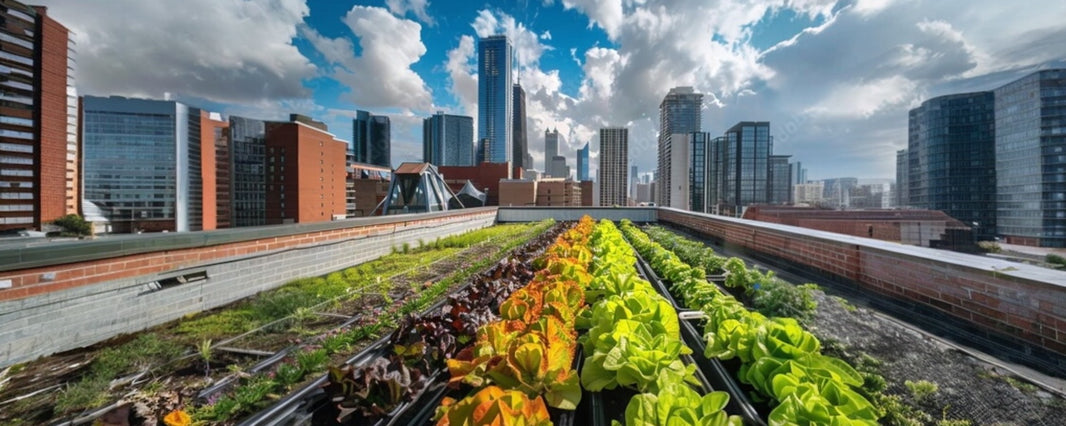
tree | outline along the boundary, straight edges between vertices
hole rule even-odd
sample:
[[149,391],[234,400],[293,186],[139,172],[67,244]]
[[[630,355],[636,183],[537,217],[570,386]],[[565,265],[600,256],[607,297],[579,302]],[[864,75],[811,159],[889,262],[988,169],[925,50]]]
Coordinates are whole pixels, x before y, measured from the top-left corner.
[[77,236],[87,236],[92,234],[92,224],[76,214],[68,214],[53,221],[53,224],[61,227],[65,229],[65,233],[75,234]]

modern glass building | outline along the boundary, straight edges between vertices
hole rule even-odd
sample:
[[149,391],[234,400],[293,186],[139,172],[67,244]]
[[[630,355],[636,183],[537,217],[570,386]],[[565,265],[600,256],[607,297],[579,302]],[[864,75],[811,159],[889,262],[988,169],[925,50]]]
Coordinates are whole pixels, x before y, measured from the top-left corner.
[[[1010,243],[1056,247],[1066,247],[1066,69],[1055,69],[1036,72],[994,90],[995,107],[995,145],[996,231]],[[986,226],[982,223],[978,231],[987,233]]]
[[720,161],[721,185],[720,196],[721,212],[739,216],[745,206],[752,204],[770,203],[771,197],[770,168],[770,157],[772,153],[773,138],[770,134],[769,122],[741,122],[728,129],[719,149],[717,161]]
[[[976,92],[943,96],[928,100],[909,112],[908,165],[908,205],[917,208],[943,211],[950,216],[974,227],[979,239],[991,238],[996,231],[996,147],[995,99],[992,92]],[[1031,168],[1031,164],[1022,168]]]
[[909,155],[907,149],[897,150],[896,157],[896,179],[895,206],[899,208],[904,208],[909,206],[909,195],[908,191],[909,185],[908,179],[909,169]]
[[771,155],[769,161],[769,168],[770,176],[769,180],[770,186],[770,197],[769,202],[772,204],[789,204],[791,196],[792,176],[790,172],[789,159],[790,155]]
[[671,205],[671,188],[677,185],[672,185],[672,149],[673,141],[672,134],[685,134],[701,131],[701,122],[702,94],[696,93],[692,87],[675,87],[670,90],[660,104],[660,124],[658,140],[658,151],[657,164],[659,175],[656,192],[658,196],[656,202],[660,205],[667,206]]
[[707,212],[708,190],[708,169],[709,151],[712,139],[708,133],[702,132],[691,132],[688,138],[689,147],[688,180],[688,211]]
[[157,231],[193,231],[203,229],[203,173],[215,173],[202,169],[201,156],[200,111],[178,102],[111,97],[107,98],[87,96],[83,99],[84,197],[99,206],[117,232],[138,230]]
[[472,117],[439,113],[423,120],[423,161],[439,166],[474,166],[473,126]]
[[513,117],[514,111],[512,71],[513,48],[511,43],[505,35],[496,35],[478,39],[478,111],[479,115],[478,130],[478,141],[484,140],[484,157],[486,162],[501,163],[512,161],[513,147]]
[[586,143],[583,148],[579,149],[577,152],[577,181],[586,181],[590,180],[589,171],[589,147],[590,143]]
[[366,111],[357,110],[353,123],[353,149],[356,161],[391,168],[391,126],[389,117],[381,115],[374,115]]
[[266,133],[264,121],[236,116],[229,116],[231,187],[230,193],[232,226],[236,227],[253,226],[261,226],[266,224]]
[[46,8],[28,6],[14,0],[0,0],[0,111],[0,231],[10,229],[42,229],[42,225],[67,214],[80,213],[81,200],[79,176],[78,111],[73,75],[73,43],[66,28],[48,16]]
[[600,133],[600,161],[598,171],[598,177],[600,192],[600,206],[627,206],[627,196],[626,192],[628,180],[628,128],[601,128]]
[[512,159],[514,167],[520,167],[524,169],[533,169],[533,164],[526,164],[526,160],[528,156],[528,146],[526,126],[525,99],[525,93],[520,84],[516,83],[513,87],[513,122],[512,126],[513,138],[513,148]]

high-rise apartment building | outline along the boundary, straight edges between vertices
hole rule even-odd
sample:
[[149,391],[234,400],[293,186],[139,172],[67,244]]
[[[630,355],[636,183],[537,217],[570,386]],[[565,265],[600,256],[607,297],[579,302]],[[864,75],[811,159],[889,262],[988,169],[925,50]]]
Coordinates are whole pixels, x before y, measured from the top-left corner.
[[348,143],[327,132],[324,126],[311,125],[301,120],[293,120],[289,122],[270,122],[266,124],[266,220],[268,224],[301,223],[328,221],[346,217],[346,155]]
[[3,87],[3,106],[0,110],[0,229],[41,229],[42,225],[67,214],[80,213],[81,193],[78,135],[78,103],[73,77],[72,41],[66,28],[48,16],[45,7],[30,7],[13,0],[0,0],[0,74]]
[[626,194],[626,187],[628,180],[628,128],[600,128],[600,149],[598,173],[598,182],[600,191],[599,202],[601,206],[623,206],[627,205]]
[[379,115],[374,115],[366,111],[357,110],[356,116],[353,120],[353,148],[356,161],[391,168],[391,129],[390,120],[387,116]]
[[659,175],[657,192],[659,205],[671,205],[670,198],[670,189],[672,185],[672,150],[674,134],[684,134],[701,131],[701,120],[702,94],[696,93],[692,87],[674,87],[664,98],[660,105],[660,124],[658,140],[658,169]]
[[579,182],[584,181],[590,181],[589,170],[589,164],[590,156],[589,149],[590,143],[586,143],[583,148],[579,149],[577,152],[577,179]]
[[473,125],[472,117],[446,114],[439,112],[437,114],[423,120],[423,161],[439,166],[474,166]]
[[527,139],[525,106],[526,100],[525,92],[519,83],[513,85],[513,118],[512,129],[513,141],[512,146],[513,148],[512,159],[514,167],[519,167],[525,169],[533,169],[532,163],[527,164],[525,160],[529,157]]
[[229,116],[229,163],[231,179],[230,193],[231,203],[231,219],[233,227],[258,226],[266,225],[266,122],[259,120],[236,116]]
[[[1054,69],[1035,72],[994,90],[995,104],[995,144],[996,232],[1004,237],[1006,242],[1049,247],[1066,247],[1066,69]],[[987,234],[987,225],[982,222],[977,225],[979,234]]]
[[928,100],[909,112],[908,167],[908,205],[916,208],[942,211],[968,225],[979,223],[978,238],[990,238],[996,230],[996,145],[995,98],[992,92],[971,93],[947,95]]
[[478,46],[478,138],[483,148],[485,162],[502,163],[514,161],[511,157],[513,153],[513,119],[514,110],[512,72],[513,46],[505,35],[495,35],[479,39]]
[[216,188],[210,178],[205,182],[204,176],[216,176],[213,158],[205,162],[204,157],[214,157],[215,140],[207,141],[204,148],[202,129],[206,126],[201,110],[177,102],[113,97],[108,98],[87,96],[83,98],[82,128],[84,155],[84,199],[99,206],[116,232],[147,231],[194,231],[213,228],[214,202],[205,207],[203,199],[213,200]]

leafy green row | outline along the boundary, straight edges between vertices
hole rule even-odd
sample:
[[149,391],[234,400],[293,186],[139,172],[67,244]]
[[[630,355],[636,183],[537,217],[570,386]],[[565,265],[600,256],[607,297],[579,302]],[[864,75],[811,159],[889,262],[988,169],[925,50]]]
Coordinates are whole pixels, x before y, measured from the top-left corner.
[[586,390],[595,391],[623,386],[638,390],[641,394],[634,396],[627,406],[625,414],[626,425],[739,425],[742,420],[736,416],[729,416],[722,410],[730,398],[725,392],[714,392],[702,397],[690,386],[699,384],[694,375],[695,365],[684,365],[679,356],[692,352],[681,340],[679,323],[676,310],[665,298],[655,292],[650,283],[638,277],[635,265],[636,258],[632,249],[612,222],[604,220],[599,223],[593,232],[590,244],[594,257],[590,271],[593,277],[585,294],[592,305],[587,318],[590,329],[581,339],[587,356],[581,372],[581,383]]
[[705,279],[705,272],[681,261],[676,254],[654,242],[644,233],[627,221],[623,221],[622,228],[630,242],[662,277],[672,284],[671,291],[681,297],[686,307],[703,311],[709,317],[705,326],[706,356],[724,359],[737,358],[743,363],[738,375],[742,382],[752,385],[762,395],[778,402],[768,418],[770,425],[809,424],[843,424],[874,425],[879,417],[877,410],[852,387],[862,385],[862,379],[858,372],[844,361],[820,354],[820,341],[791,318],[769,318],[757,312],[750,312],[732,296],[724,295]]
[[735,257],[727,257],[719,255],[711,248],[698,241],[691,240],[659,226],[652,226],[645,229],[651,239],[674,253],[685,263],[704,270],[707,274],[724,275],[724,284],[727,288],[734,289],[751,306],[761,313],[768,316],[789,317],[804,320],[812,316],[817,306],[807,286],[794,286],[775,277],[773,271],[761,272],[753,268],[747,268],[743,260]]

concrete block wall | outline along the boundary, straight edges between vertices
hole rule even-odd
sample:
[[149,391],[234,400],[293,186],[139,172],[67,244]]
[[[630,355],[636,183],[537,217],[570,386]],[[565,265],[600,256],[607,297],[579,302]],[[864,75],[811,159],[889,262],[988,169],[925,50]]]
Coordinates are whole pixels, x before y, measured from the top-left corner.
[[744,248],[752,252],[830,274],[867,291],[921,305],[967,324],[1007,346],[1016,341],[1019,352],[1031,353],[1045,350],[1059,359],[1043,360],[1061,371],[1066,371],[1066,272],[1052,270],[985,257],[932,249],[789,226],[661,208],[658,214],[659,221],[678,225]]
[[[496,213],[493,208],[482,211],[422,219],[408,217],[392,222],[264,239],[251,240],[209,247],[147,253],[21,270],[0,272],[0,278],[13,280],[18,286],[0,293],[0,367],[75,348],[86,346],[120,334],[138,331],[193,313],[215,308],[281,285],[297,278],[319,276],[377,258],[406,243],[416,246],[419,240],[427,241],[486,227],[495,223]],[[152,291],[151,283],[160,279],[205,270],[209,279]],[[13,297],[18,288],[33,288],[33,296]],[[52,275],[51,281],[40,282],[43,275]]]

